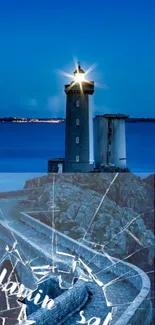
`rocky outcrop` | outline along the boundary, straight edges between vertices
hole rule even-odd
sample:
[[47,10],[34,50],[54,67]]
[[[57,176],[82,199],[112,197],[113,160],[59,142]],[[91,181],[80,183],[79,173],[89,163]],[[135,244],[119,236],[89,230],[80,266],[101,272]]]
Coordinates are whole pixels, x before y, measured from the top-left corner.
[[[55,213],[54,221],[56,229],[68,235],[77,240],[81,240],[86,244],[98,250],[105,251],[110,255],[136,263],[144,269],[153,263],[154,256],[153,243],[154,245],[153,223],[154,219],[153,206],[153,191],[151,185],[141,179],[141,178],[130,173],[118,174],[115,181],[111,186],[111,184],[115,175],[110,173],[98,174],[51,174],[25,182],[25,188],[34,188],[34,191],[29,195],[28,200],[20,203],[27,209],[36,210],[41,212],[32,215],[51,226],[53,222],[52,215],[52,210],[54,205]],[[130,254],[132,256],[127,258]]]
[[[26,189],[33,189],[27,200],[19,201],[20,209],[28,211],[37,210],[37,213],[33,212],[32,216],[51,226],[55,225],[56,229],[86,245],[98,251],[121,259],[127,262],[135,264],[148,273],[152,284],[152,291],[151,296],[154,296],[154,275],[153,271],[154,267],[154,175],[149,176],[146,180],[130,173],[119,173],[114,181],[115,173],[98,173],[80,174],[76,174],[49,174],[42,177],[27,181],[24,188]],[[53,220],[53,214],[52,212],[53,206],[55,210]]]

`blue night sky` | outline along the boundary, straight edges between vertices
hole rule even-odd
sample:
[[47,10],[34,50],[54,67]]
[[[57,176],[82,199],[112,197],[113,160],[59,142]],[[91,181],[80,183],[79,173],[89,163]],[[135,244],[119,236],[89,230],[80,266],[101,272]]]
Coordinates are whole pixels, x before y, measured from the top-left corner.
[[63,91],[64,84],[70,82],[70,79],[60,75],[57,70],[62,70],[71,73],[74,69],[74,58],[80,60],[82,66],[85,70],[96,61],[99,65],[89,74],[90,78],[101,84],[105,84],[107,88],[97,88],[92,101],[95,113],[125,113],[135,116],[155,116],[155,22],[154,18],[155,4],[153,0],[129,0],[88,0],[69,1],[41,0],[0,0],[0,116],[28,116],[49,117],[64,116],[65,104],[65,95]]

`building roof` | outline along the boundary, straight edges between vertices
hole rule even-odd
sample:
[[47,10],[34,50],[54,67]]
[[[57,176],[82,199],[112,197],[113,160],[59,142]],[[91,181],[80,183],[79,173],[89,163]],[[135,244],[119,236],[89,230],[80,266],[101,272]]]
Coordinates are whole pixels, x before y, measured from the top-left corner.
[[100,115],[96,115],[95,118],[104,118],[119,119],[125,119],[129,118],[129,116],[125,114],[121,114],[117,113],[119,114],[108,114]]
[[81,67],[80,63],[78,63],[78,67],[77,68],[73,73],[75,76],[75,74],[80,73],[85,74],[85,72]]

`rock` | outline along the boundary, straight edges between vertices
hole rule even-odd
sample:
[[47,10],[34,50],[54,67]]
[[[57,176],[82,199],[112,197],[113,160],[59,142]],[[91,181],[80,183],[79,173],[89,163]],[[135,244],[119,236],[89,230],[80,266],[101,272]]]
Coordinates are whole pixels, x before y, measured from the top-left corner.
[[[146,266],[152,265],[154,256],[154,238],[153,229],[154,213],[150,212],[154,207],[154,191],[150,184],[151,180],[145,181],[130,173],[120,173],[113,184],[111,186],[115,173],[91,173],[87,174],[51,174],[25,182],[25,188],[34,188],[34,190],[25,201],[25,207],[29,206],[34,209],[39,208],[43,210],[51,210],[53,205],[59,212],[55,214],[55,228],[73,238],[80,241],[84,238],[83,243],[100,251],[104,249],[108,254],[130,262],[132,262],[145,269]],[[48,223],[48,219],[46,222],[46,214],[43,221]],[[22,209],[24,205],[24,201],[22,199]]]

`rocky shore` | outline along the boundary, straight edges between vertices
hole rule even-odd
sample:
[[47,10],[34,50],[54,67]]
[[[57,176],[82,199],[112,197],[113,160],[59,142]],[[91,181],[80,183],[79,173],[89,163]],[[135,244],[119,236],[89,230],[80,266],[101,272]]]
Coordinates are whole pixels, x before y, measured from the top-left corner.
[[[154,295],[153,271],[154,267],[154,178],[153,174],[146,179],[143,179],[131,173],[121,173],[117,174],[109,173],[92,173],[88,174],[52,174],[26,181],[24,189],[32,189],[26,200],[20,200],[17,208],[23,211],[30,212],[31,216],[40,220],[75,239],[99,251],[132,263],[143,269],[150,277],[152,284],[152,294]],[[115,182],[112,181],[116,175]]]
[[[143,180],[132,174],[118,174],[114,183],[110,186],[114,176],[110,174],[62,174],[49,175],[27,181],[25,185],[24,189],[32,188],[34,189],[25,201],[19,202],[27,211],[30,210],[40,209],[39,218],[51,226],[52,205],[54,201],[55,207],[55,227],[59,230],[76,239],[79,240],[85,235],[84,239],[90,246],[94,241],[96,244],[96,248],[99,249],[104,246],[108,253],[119,258],[124,258],[140,248],[140,264],[144,269],[145,263],[152,266],[153,260],[154,222],[154,203],[153,176],[148,180]],[[97,213],[96,212],[101,201],[108,188],[109,189]],[[145,260],[141,261],[141,255],[145,253]],[[46,215],[43,211],[48,211],[48,218]],[[134,261],[134,254],[131,260]],[[90,222],[91,226],[87,229]]]

